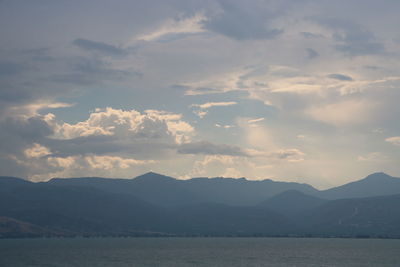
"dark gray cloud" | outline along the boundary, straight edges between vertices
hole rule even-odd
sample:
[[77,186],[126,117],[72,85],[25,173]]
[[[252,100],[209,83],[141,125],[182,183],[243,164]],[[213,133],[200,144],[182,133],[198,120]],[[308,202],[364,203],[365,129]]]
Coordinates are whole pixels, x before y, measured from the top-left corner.
[[102,58],[96,55],[85,56],[77,56],[73,53],[59,54],[61,52],[44,47],[20,50],[22,49],[10,50],[0,50],[0,67],[0,118],[16,112],[20,113],[28,105],[55,102],[58,97],[69,97],[72,92],[83,91],[95,85],[100,86],[119,83],[124,83],[130,79],[134,79],[142,75],[141,73],[136,71],[131,68],[119,68],[114,65],[113,59],[107,58]]
[[13,175],[22,177],[26,177],[31,170],[30,168],[24,165],[24,161],[18,162],[17,158],[24,158],[24,150],[30,147],[35,143],[42,143],[47,137],[53,133],[52,127],[46,122],[42,116],[35,116],[27,119],[22,117],[11,117],[0,119],[0,140],[3,140],[0,143],[0,175]]
[[92,85],[96,82],[85,74],[79,73],[64,73],[62,74],[56,74],[52,75],[47,78],[48,81],[53,82],[57,84],[64,84],[79,85],[84,86],[88,85]]
[[0,121],[0,127],[1,129],[0,134],[1,140],[8,140],[5,142],[1,142],[0,147],[0,152],[16,153],[26,146],[36,142],[42,142],[45,138],[53,133],[52,127],[46,122],[42,116],[35,116],[27,119],[23,118],[16,117],[16,118],[9,117]]
[[308,59],[313,59],[319,57],[319,53],[315,50],[311,48],[306,48],[307,56]]
[[385,48],[382,43],[378,42],[374,34],[360,25],[352,21],[334,18],[315,18],[313,19],[323,26],[335,30],[333,38],[336,42],[335,46],[334,44],[335,49],[347,55],[352,56],[359,56],[373,54],[381,54],[385,53]]
[[350,39],[348,35],[344,37],[339,37],[339,40],[344,41],[344,44],[337,45],[335,46],[337,50],[353,56],[373,54],[379,54],[384,53],[384,48],[383,44],[376,42],[371,42],[365,39],[365,40],[359,39],[361,40],[355,40],[351,38]]
[[342,74],[338,74],[334,73],[335,74],[329,74],[328,77],[334,79],[344,81],[353,81],[353,78],[347,75]]
[[73,57],[66,60],[68,63],[67,69],[63,72],[50,75],[47,79],[48,81],[56,83],[74,84],[83,86],[95,84],[100,84],[105,82],[116,81],[123,81],[129,78],[138,77],[142,75],[140,72],[126,70],[114,68],[107,62],[96,58],[80,57]]
[[47,47],[40,47],[42,48],[37,48],[25,49],[21,50],[20,53],[29,57],[31,57],[32,61],[39,61],[37,62],[44,61],[51,61],[54,59],[50,52],[51,52],[51,49]]
[[89,51],[97,52],[108,55],[115,56],[122,56],[127,54],[127,51],[121,48],[101,42],[98,42],[90,40],[80,38],[73,41],[73,44],[82,49]]
[[[0,103],[2,103],[2,106],[9,105],[18,104],[18,103],[27,101],[32,100],[31,91],[30,93],[27,89],[16,86],[10,83],[3,82],[1,86],[2,86],[1,90],[0,91]],[[1,106],[0,110],[2,110]]]
[[137,159],[156,159],[165,157],[169,152],[174,150],[177,148],[174,144],[163,142],[140,142],[137,140],[130,140],[126,139],[122,140],[120,138],[113,136],[104,136],[87,136],[64,140],[48,138],[42,142],[43,145],[50,148],[52,153],[47,156],[56,157],[81,156],[90,155],[99,155],[122,154],[132,156]]
[[218,155],[241,156],[249,156],[239,147],[230,145],[222,144],[214,144],[210,142],[203,141],[201,142],[195,142],[191,143],[183,144],[178,148],[178,152],[182,154],[195,154],[214,155]]
[[209,30],[229,37],[234,39],[241,40],[251,39],[255,40],[260,39],[273,39],[279,35],[284,31],[281,29],[269,28],[267,24],[274,15],[273,13],[265,9],[265,4],[258,2],[253,2],[254,6],[245,4],[247,2],[239,1],[228,1],[222,0],[218,2],[223,11],[219,14],[214,15],[211,18],[204,22],[204,27]]
[[0,77],[3,76],[7,76],[14,75],[18,74],[27,69],[26,65],[19,63],[3,61],[0,61]]
[[50,156],[61,157],[65,157],[79,155],[85,155],[90,154],[103,155],[109,153],[122,152],[129,149],[126,143],[122,144],[118,144],[113,136],[108,136],[100,135],[98,136],[89,136],[79,137],[71,139],[57,139],[47,138],[45,141],[44,139],[42,144],[50,148],[52,152]]

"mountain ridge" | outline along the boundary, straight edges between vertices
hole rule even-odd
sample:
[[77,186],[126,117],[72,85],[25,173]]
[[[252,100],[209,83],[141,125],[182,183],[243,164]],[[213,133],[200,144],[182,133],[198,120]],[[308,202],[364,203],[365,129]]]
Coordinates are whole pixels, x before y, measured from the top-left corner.
[[[139,175],[131,178],[111,177],[92,176],[74,177],[53,177],[46,181],[40,181],[43,182],[48,182],[52,180],[65,179],[103,179],[126,180],[133,180],[139,178],[148,178],[152,176],[163,178],[167,178],[180,181],[195,180],[201,179],[208,180],[214,180],[225,179],[242,181],[261,182],[266,182],[270,181],[271,182],[290,183],[303,184],[308,185],[314,187],[314,186],[304,182],[282,181],[269,178],[253,180],[245,177],[236,178],[230,177],[219,176],[213,177],[194,177],[187,179],[180,179],[170,176],[158,173],[151,171]],[[399,177],[392,176],[384,172],[374,172],[362,178],[340,185],[331,187],[332,188],[322,189],[318,191],[324,191],[328,190],[348,184],[358,182],[364,180],[370,180],[372,179],[383,178],[381,177],[400,179]],[[9,176],[0,176],[0,180],[1,179],[7,178],[16,179],[33,182],[28,179],[19,177]]]
[[363,236],[400,238],[400,192],[392,183],[398,184],[400,179],[381,173],[375,173],[363,179],[333,189],[335,194],[348,194],[358,188],[355,192],[360,193],[364,188],[368,194],[372,182],[375,194],[377,191],[376,183],[383,183],[380,188],[385,189],[384,183],[389,182],[392,195],[361,197],[357,194],[351,198],[333,200],[321,198],[317,195],[325,193],[312,187],[294,183],[282,183],[269,180],[253,181],[221,178],[180,180],[154,173],[141,175],[138,179],[77,178],[53,179],[47,182],[34,183],[17,178],[8,177],[0,178],[0,223],[1,237],[89,236],[239,236],[319,236],[352,237]]
[[391,195],[400,192],[400,178],[393,177],[383,172],[376,172],[369,175],[362,179],[348,183],[343,185],[320,191],[320,196],[324,196],[324,198],[331,199],[336,199],[358,197],[368,197],[384,195]]

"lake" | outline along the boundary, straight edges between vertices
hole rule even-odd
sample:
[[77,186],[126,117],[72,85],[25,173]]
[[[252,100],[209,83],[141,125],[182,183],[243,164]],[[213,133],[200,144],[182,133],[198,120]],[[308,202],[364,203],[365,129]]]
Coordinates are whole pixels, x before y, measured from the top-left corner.
[[64,239],[0,239],[0,267],[10,266],[14,267],[23,266],[181,266],[365,266],[400,266],[400,240],[386,239],[291,238],[87,238],[69,238]]

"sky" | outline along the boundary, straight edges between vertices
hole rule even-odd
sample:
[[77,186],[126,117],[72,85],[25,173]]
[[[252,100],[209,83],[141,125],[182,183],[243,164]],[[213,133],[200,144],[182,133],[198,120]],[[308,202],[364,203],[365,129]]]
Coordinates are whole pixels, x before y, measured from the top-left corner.
[[34,181],[44,181],[54,177],[73,177],[92,176],[129,178],[152,171],[182,179],[194,177],[245,177],[250,180],[267,179],[307,183],[319,188],[329,188],[362,178],[371,173],[381,171],[400,178],[400,30],[400,1],[394,0],[317,0],[203,0],[129,0],[68,0],[63,1],[45,0],[28,1],[14,0],[0,0],[0,175],[22,177]]

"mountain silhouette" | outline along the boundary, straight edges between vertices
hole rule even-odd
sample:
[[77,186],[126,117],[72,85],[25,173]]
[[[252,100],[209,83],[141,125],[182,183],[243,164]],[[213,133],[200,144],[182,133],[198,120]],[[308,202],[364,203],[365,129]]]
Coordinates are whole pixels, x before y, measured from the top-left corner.
[[272,196],[288,190],[296,190],[313,195],[318,193],[318,190],[309,185],[289,182],[278,182],[270,180],[254,181],[247,180],[243,178],[239,179],[215,177],[217,178],[195,178],[187,180],[178,180],[170,177],[150,172],[131,179],[123,179],[87,178],[56,178],[47,182],[54,185],[90,186],[111,193],[121,193],[134,195],[146,201],[155,205],[170,206],[175,206],[209,202],[241,206],[254,205]]
[[328,199],[357,198],[368,197],[384,195],[389,195],[396,194],[400,193],[400,178],[393,177],[381,172],[379,172],[370,175],[363,179],[358,181],[353,182],[340,186],[323,191],[318,196]]
[[400,237],[400,190],[398,186],[400,179],[381,173],[375,173],[362,180],[320,192],[307,184],[279,182],[269,180],[255,181],[227,178],[195,178],[187,180],[178,180],[172,177],[150,172],[132,179],[114,179],[93,177],[79,178],[56,178],[49,181],[36,183],[13,177],[0,177],[0,237],[82,236],[254,236],[330,236],[353,237]]

